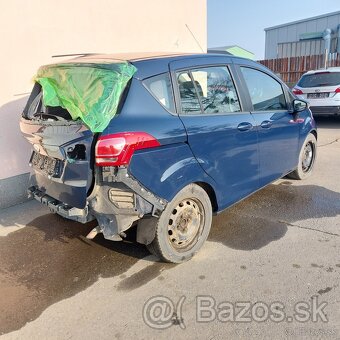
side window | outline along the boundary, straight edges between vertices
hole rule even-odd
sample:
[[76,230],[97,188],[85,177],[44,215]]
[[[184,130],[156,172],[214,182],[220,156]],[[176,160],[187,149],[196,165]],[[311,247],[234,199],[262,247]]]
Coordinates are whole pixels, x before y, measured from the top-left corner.
[[235,87],[227,67],[210,67],[208,68],[204,68],[192,70],[192,76],[197,88],[202,105],[203,113],[208,114],[240,112],[240,106]]
[[178,84],[181,103],[181,112],[189,114],[192,113],[201,113],[201,109],[199,100],[196,91],[194,84],[191,79],[190,74],[187,72],[177,73],[177,80]]
[[172,89],[169,75],[168,73],[164,73],[147,79],[143,81],[145,85],[157,100],[167,109],[172,112],[174,112],[174,102]]
[[191,70],[191,72],[185,72],[177,74],[177,77],[179,89],[182,108],[182,113],[202,113],[209,114],[239,112],[240,110],[240,106],[235,87],[227,67],[219,67],[212,67],[196,69]]
[[245,67],[241,67],[242,73],[248,88],[252,103],[255,111],[262,111],[283,110],[287,110],[287,105],[282,87],[280,83],[270,76],[263,72],[251,68]]

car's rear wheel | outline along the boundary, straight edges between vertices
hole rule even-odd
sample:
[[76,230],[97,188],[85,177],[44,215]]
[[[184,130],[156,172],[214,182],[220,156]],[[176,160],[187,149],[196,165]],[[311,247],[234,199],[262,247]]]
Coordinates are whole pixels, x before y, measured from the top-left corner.
[[297,169],[286,176],[293,179],[301,180],[305,179],[310,176],[313,170],[316,158],[317,148],[317,143],[316,138],[313,134],[309,134],[304,143],[300,152],[299,163]]
[[150,252],[154,254],[166,262],[179,263],[183,262],[193,257],[199,250],[207,238],[211,227],[212,219],[212,206],[208,195],[203,188],[195,184],[190,184],[179,192],[163,211],[159,219],[157,224],[155,237],[151,244],[147,246]]

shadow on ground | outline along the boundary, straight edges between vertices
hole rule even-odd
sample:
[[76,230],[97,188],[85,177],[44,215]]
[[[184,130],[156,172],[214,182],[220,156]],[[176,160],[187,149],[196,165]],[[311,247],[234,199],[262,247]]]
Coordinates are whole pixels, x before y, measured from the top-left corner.
[[93,228],[94,224],[90,223],[85,226],[79,223],[66,220],[54,214],[47,214],[33,220],[24,228],[5,237],[0,237],[0,334],[20,328],[27,322],[36,318],[50,305],[65,298],[72,296],[90,286],[100,277],[113,277],[123,273],[141,258],[145,257],[148,253],[145,247],[133,242],[113,242],[105,240],[99,235],[94,242],[85,238],[86,234]]
[[340,129],[340,116],[314,116],[318,128],[331,129]]
[[[308,219],[327,217],[334,217],[340,214],[340,193],[315,185],[311,185],[293,186],[291,181],[286,180],[277,185],[271,185],[263,189],[256,194],[243,201],[214,218],[209,240],[219,242],[233,249],[250,250],[262,248],[271,242],[279,239],[283,237],[288,229],[287,226],[291,226],[305,229],[309,228],[298,226],[297,222]],[[310,230],[320,233],[336,236],[340,236],[339,232],[325,229],[321,230],[314,230],[311,226]]]
[[[171,264],[156,263],[127,278],[123,274],[140,259],[148,255],[145,247],[134,242],[113,242],[104,240],[100,235],[93,241],[86,240],[85,235],[94,227],[93,223],[85,225],[67,220],[53,214],[47,214],[31,221],[25,228],[0,238],[0,334],[21,328],[25,323],[36,318],[50,305],[75,294],[90,286],[100,277],[112,277],[120,275],[122,279],[121,283],[117,288],[123,290],[129,290],[137,288],[160,275],[161,271],[171,268]],[[277,185],[271,185],[249,198],[214,218],[210,241],[220,242],[229,247],[246,251],[260,248],[283,237],[287,230],[287,226],[303,219],[336,216],[340,211],[340,194],[324,188],[312,185],[293,186],[290,181],[284,181]]]

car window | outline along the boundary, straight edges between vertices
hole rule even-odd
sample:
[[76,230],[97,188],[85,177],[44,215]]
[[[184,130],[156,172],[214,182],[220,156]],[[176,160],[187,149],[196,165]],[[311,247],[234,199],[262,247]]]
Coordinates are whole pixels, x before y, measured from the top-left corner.
[[314,74],[310,74],[302,76],[297,85],[304,88],[311,87],[333,86],[335,86],[340,85],[340,72],[319,72]]
[[211,67],[192,70],[192,76],[197,88],[202,105],[203,112],[207,114],[239,112],[240,110],[240,106],[235,87],[227,67],[218,66],[220,67]]
[[283,110],[287,110],[287,105],[282,87],[280,83],[272,77],[261,71],[246,67],[241,67],[242,73],[249,91],[252,103],[255,111],[262,111]]
[[164,73],[147,79],[143,81],[145,85],[157,100],[166,108],[173,113],[174,109],[174,102],[173,95],[170,78],[168,73]]
[[181,112],[189,114],[198,113],[202,113],[200,104],[194,84],[191,79],[190,75],[187,71],[177,74],[177,79],[179,90],[181,105]]

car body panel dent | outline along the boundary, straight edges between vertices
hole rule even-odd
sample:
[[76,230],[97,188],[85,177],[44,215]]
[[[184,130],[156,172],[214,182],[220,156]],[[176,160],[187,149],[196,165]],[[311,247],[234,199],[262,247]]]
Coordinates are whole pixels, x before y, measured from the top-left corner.
[[142,150],[134,154],[132,158],[128,169],[129,173],[141,183],[145,187],[156,195],[169,201],[183,188],[187,185],[196,182],[203,182],[208,184],[216,190],[216,184],[214,180],[204,172],[202,168],[192,153],[189,147],[185,142],[181,144],[167,146],[146,150]]

